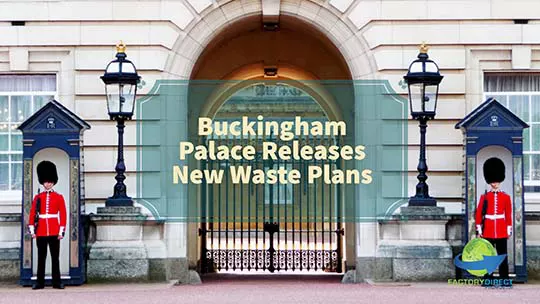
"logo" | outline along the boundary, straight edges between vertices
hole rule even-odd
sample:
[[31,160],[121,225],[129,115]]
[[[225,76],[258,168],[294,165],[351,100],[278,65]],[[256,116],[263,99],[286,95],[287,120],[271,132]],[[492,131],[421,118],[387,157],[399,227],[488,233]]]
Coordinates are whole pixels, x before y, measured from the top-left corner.
[[464,248],[462,253],[455,257],[454,262],[455,266],[468,271],[469,273],[478,277],[493,273],[503,261],[507,254],[502,255],[498,255],[492,244],[487,240],[480,238],[475,238],[468,242]]
[[56,127],[55,123],[55,119],[54,117],[51,117],[47,118],[47,123],[46,128],[49,129],[55,129]]
[[457,267],[464,269],[477,276],[480,276],[473,273],[474,270],[484,270],[490,274],[497,269],[497,267],[501,264],[504,259],[506,255],[492,256],[484,256],[483,260],[470,262],[465,262],[460,260],[461,254],[455,257],[454,262]]
[[[462,253],[455,257],[454,262],[455,266],[468,271],[471,274],[475,276],[480,277],[493,273],[505,259],[506,255],[498,255],[492,244],[488,241],[482,238],[475,238],[468,242],[464,248]],[[480,285],[485,287],[506,288],[512,288],[512,280],[508,279],[482,278],[480,279],[449,279],[447,283],[454,285]]]

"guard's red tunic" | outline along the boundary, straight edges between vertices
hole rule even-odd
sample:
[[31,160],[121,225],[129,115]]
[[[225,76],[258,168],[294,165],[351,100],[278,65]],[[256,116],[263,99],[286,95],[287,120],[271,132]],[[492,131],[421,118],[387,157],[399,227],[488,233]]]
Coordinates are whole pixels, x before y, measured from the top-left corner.
[[[66,225],[66,213],[65,202],[63,196],[51,190],[42,192],[36,195],[34,198],[30,212],[29,219],[29,227],[30,231],[35,233],[37,237],[44,236],[56,236],[64,233]],[[39,221],[37,231],[34,231],[34,221],[36,204],[38,196],[40,199],[40,204]]]
[[[487,199],[488,205],[483,227],[482,228],[482,237],[494,239],[501,238],[509,238],[509,227],[512,227],[512,205],[510,196],[502,191],[491,191],[487,193]],[[482,224],[482,213],[484,202],[484,193],[480,198],[480,200],[476,212],[476,216],[475,218],[477,227]]]

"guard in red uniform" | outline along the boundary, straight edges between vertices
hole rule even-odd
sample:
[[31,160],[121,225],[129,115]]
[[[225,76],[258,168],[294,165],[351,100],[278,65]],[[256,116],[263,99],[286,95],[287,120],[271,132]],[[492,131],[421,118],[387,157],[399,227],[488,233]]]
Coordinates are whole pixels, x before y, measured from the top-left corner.
[[[34,197],[29,217],[29,230],[33,238],[35,238],[38,250],[37,282],[33,285],[33,289],[43,289],[45,284],[45,268],[47,253],[47,247],[49,247],[51,255],[52,273],[52,282],[53,288],[61,289],[65,288],[61,282],[59,261],[60,241],[64,236],[66,224],[66,211],[65,202],[63,196],[52,189],[58,180],[56,166],[51,161],[41,161],[37,167],[37,172],[39,183],[44,186],[44,191],[38,194]],[[39,199],[38,221],[37,228],[35,223],[36,213],[36,205]]]
[[[483,168],[485,180],[490,185],[491,190],[480,197],[480,201],[476,210],[476,214],[475,218],[477,231],[479,236],[489,241],[495,248],[498,255],[507,254],[507,239],[512,235],[512,205],[510,196],[504,192],[500,190],[500,184],[505,178],[505,166],[502,160],[494,157],[487,160],[484,164]],[[499,267],[500,279],[508,279],[509,270],[507,256]],[[487,207],[483,215],[484,203],[487,202]]]

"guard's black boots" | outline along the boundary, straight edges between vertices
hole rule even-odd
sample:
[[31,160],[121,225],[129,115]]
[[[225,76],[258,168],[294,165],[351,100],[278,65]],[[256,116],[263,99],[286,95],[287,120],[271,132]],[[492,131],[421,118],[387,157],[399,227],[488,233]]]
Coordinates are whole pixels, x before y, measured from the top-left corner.
[[66,288],[64,286],[64,284],[60,283],[61,284],[53,285],[54,290],[55,289],[62,289]]

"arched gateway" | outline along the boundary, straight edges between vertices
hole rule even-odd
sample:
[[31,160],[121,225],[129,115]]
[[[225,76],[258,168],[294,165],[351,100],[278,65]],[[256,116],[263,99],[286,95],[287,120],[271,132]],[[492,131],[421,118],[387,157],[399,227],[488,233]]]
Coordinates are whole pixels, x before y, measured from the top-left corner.
[[[253,270],[286,271],[309,270],[343,272],[356,267],[360,257],[374,257],[377,237],[376,218],[390,214],[400,203],[403,166],[406,158],[396,146],[401,147],[407,133],[401,123],[407,112],[402,100],[396,97],[387,82],[357,79],[374,77],[372,65],[361,38],[330,9],[318,6],[318,11],[326,16],[324,20],[290,6],[281,6],[279,21],[268,22],[258,9],[221,20],[217,7],[205,9],[200,20],[186,28],[187,35],[177,42],[166,66],[170,79],[157,81],[147,97],[138,101],[138,162],[139,202],[152,212],[154,218],[164,221],[163,236],[171,269],[187,267],[204,272],[219,270]],[[198,121],[200,117],[212,118],[216,121],[239,120],[243,115],[257,121],[259,115],[265,117],[263,121],[293,119],[296,115],[307,121],[343,121],[346,125],[346,136],[313,137],[306,136],[296,139],[301,144],[326,146],[331,144],[356,146],[366,144],[369,156],[365,161],[329,162],[313,161],[317,166],[330,169],[376,169],[379,155],[400,152],[384,175],[399,186],[381,189],[382,174],[373,183],[362,188],[362,198],[369,198],[369,203],[360,205],[360,184],[331,185],[322,184],[276,185],[232,185],[225,179],[221,185],[203,183],[171,184],[172,166],[187,166],[191,169],[220,168],[229,171],[233,161],[198,161],[193,158],[178,160],[178,142],[190,142],[196,145],[210,145],[211,140],[229,145],[275,141],[276,134],[254,137],[227,136],[205,137],[198,133]],[[255,159],[251,166],[264,172],[282,167],[303,170],[311,164],[303,161],[265,162]],[[225,15],[232,12],[224,8],[234,2],[220,5]]]
[[[203,183],[201,191],[201,224],[200,228],[201,246],[200,271],[205,272],[220,270],[247,271],[251,270],[286,271],[310,271],[342,272],[344,230],[342,220],[342,189],[340,185],[324,183],[322,178],[310,183],[306,177],[307,171],[316,166],[333,170],[341,167],[340,161],[323,161],[296,159],[284,160],[278,159],[263,160],[261,145],[273,142],[277,146],[301,147],[305,145],[326,147],[338,144],[333,136],[297,136],[291,140],[285,140],[269,129],[269,135],[209,136],[206,140],[207,146],[225,145],[230,147],[252,145],[259,151],[253,160],[209,160],[202,163],[203,168],[212,170],[223,169],[225,178],[219,183]],[[287,84],[261,80],[236,92],[219,109],[213,118],[214,123],[228,123],[247,117],[253,122],[263,122],[255,117],[275,122],[292,121],[301,114],[302,123],[325,123],[328,119],[324,111],[313,97],[301,90]],[[256,172],[264,173],[267,180],[279,170],[290,172],[294,169],[303,177],[299,183],[258,183],[253,176]],[[273,126],[255,124],[256,132]],[[235,177],[249,179],[248,183],[234,183]]]
[[[311,184],[305,178],[298,184],[233,184],[230,178],[230,168],[251,166],[252,170],[298,169],[303,177],[311,164],[334,169],[343,166],[339,162],[303,161],[263,161],[259,155],[253,162],[209,161],[199,164],[206,169],[224,168],[226,177],[221,184],[203,184],[198,192],[201,213],[197,251],[193,248],[194,238],[190,239],[191,256],[198,256],[198,268],[202,272],[221,270],[314,271],[343,272],[345,226],[342,220],[344,189],[339,185],[325,185],[322,179]],[[261,114],[265,121],[294,120],[295,115],[309,121],[346,120],[350,141],[353,137],[354,117],[343,117],[343,107],[354,107],[349,68],[333,43],[324,35],[297,17],[281,16],[277,27],[268,28],[261,24],[261,16],[250,16],[228,26],[207,45],[195,64],[190,78],[194,80],[192,87],[197,87],[197,80],[217,81],[203,104],[195,104],[190,100],[189,130],[197,130],[196,117],[209,117],[217,121],[232,121],[247,116],[253,121]],[[188,130],[191,141],[230,145],[260,145],[265,141],[272,141],[279,145],[291,145],[292,141],[282,141],[277,135],[248,137],[236,136],[200,138]],[[349,105],[339,105],[335,95],[320,80],[340,80],[339,86],[347,92]],[[294,139],[301,145],[337,145],[335,137],[305,137]]]

